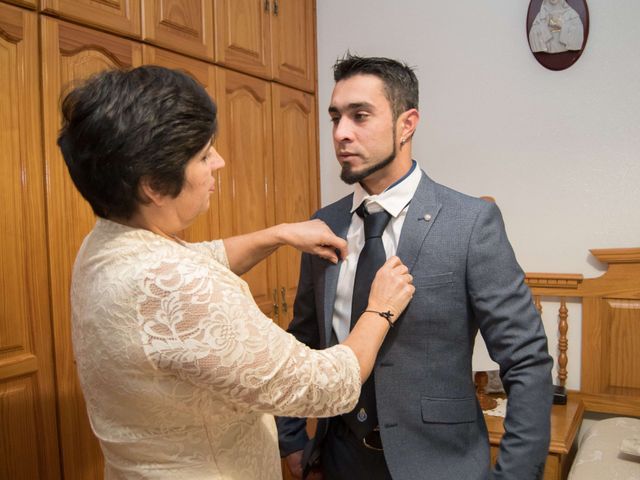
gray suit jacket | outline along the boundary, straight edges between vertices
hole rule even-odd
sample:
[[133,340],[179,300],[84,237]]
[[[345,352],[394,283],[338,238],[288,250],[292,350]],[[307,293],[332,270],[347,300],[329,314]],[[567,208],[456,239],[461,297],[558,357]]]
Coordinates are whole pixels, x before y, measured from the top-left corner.
[[[410,204],[396,254],[410,268],[416,290],[414,297],[385,340],[375,364],[375,383],[379,423],[386,461],[394,479],[541,479],[548,450],[552,393],[551,371],[552,360],[548,353],[546,335],[507,236],[497,205],[461,194],[434,182],[425,173]],[[314,348],[325,348],[330,345],[333,309],[339,266],[309,255],[303,255],[300,279],[290,331],[301,341]],[[498,464],[490,471],[487,431],[482,412],[477,402],[472,378],[471,361],[474,338],[479,328],[492,358],[499,364],[502,381],[508,396],[508,408]],[[304,430],[305,419],[278,418],[281,451],[283,455],[303,448],[308,439]],[[337,235],[345,238],[350,224],[351,195],[318,211],[315,216],[325,221]],[[325,422],[320,422],[318,436],[323,437]]]

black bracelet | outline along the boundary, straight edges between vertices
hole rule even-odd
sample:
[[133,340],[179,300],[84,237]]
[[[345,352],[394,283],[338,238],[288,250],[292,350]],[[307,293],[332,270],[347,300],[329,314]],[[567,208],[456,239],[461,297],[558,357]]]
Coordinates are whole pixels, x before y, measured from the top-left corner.
[[391,320],[391,319],[394,315],[390,310],[383,312],[371,310],[365,310],[364,312],[376,313],[377,314],[385,319],[389,324],[390,328],[393,328],[394,324]]

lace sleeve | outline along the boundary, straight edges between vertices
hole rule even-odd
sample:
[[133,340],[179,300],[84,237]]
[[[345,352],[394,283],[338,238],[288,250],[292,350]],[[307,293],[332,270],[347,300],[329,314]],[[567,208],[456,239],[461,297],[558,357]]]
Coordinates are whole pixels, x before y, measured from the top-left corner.
[[229,264],[223,240],[212,240],[214,241],[191,243],[184,243],[185,246],[200,253],[210,256],[218,262],[228,268]]
[[278,327],[260,311],[251,297],[243,289],[238,279],[209,265],[198,265],[188,261],[177,262],[163,261],[152,268],[141,282],[141,292],[137,304],[137,315],[146,356],[158,369],[172,372],[240,407],[279,415],[298,416],[332,416],[349,411],[356,405],[360,390],[359,365],[353,351],[341,345],[322,351],[312,350]]

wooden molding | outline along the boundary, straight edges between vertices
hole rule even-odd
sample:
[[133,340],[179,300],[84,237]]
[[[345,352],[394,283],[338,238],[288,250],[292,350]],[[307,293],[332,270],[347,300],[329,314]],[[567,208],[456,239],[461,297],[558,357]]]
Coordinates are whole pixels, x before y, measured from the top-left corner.
[[547,288],[573,290],[577,289],[584,279],[583,275],[579,274],[539,273],[525,273],[525,281],[530,288]]
[[9,358],[8,361],[0,362],[0,380],[6,380],[10,378],[36,373],[38,370],[38,364],[37,357],[32,354],[26,353],[17,356]]
[[607,393],[590,393],[573,390],[568,390],[568,396],[580,400],[584,403],[586,411],[600,413],[632,416],[636,417],[640,416],[640,397],[636,396],[619,395],[615,395]]
[[593,256],[601,262],[609,264],[632,263],[640,263],[640,248],[613,248],[611,249],[591,249],[590,251]]

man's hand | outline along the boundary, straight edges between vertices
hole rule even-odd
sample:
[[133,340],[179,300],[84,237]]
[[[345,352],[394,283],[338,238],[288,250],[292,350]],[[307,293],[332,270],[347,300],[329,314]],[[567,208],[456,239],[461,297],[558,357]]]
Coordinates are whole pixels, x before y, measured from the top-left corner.
[[301,460],[302,462],[303,450],[298,451],[294,452],[285,457],[286,462],[289,469],[294,480],[302,480],[302,467]]
[[[302,461],[303,451],[299,450],[288,455],[285,459],[288,467],[292,475],[292,479],[297,480],[301,480],[303,471],[302,466]],[[307,476],[305,480],[323,480],[323,475],[321,471],[313,469]]]

